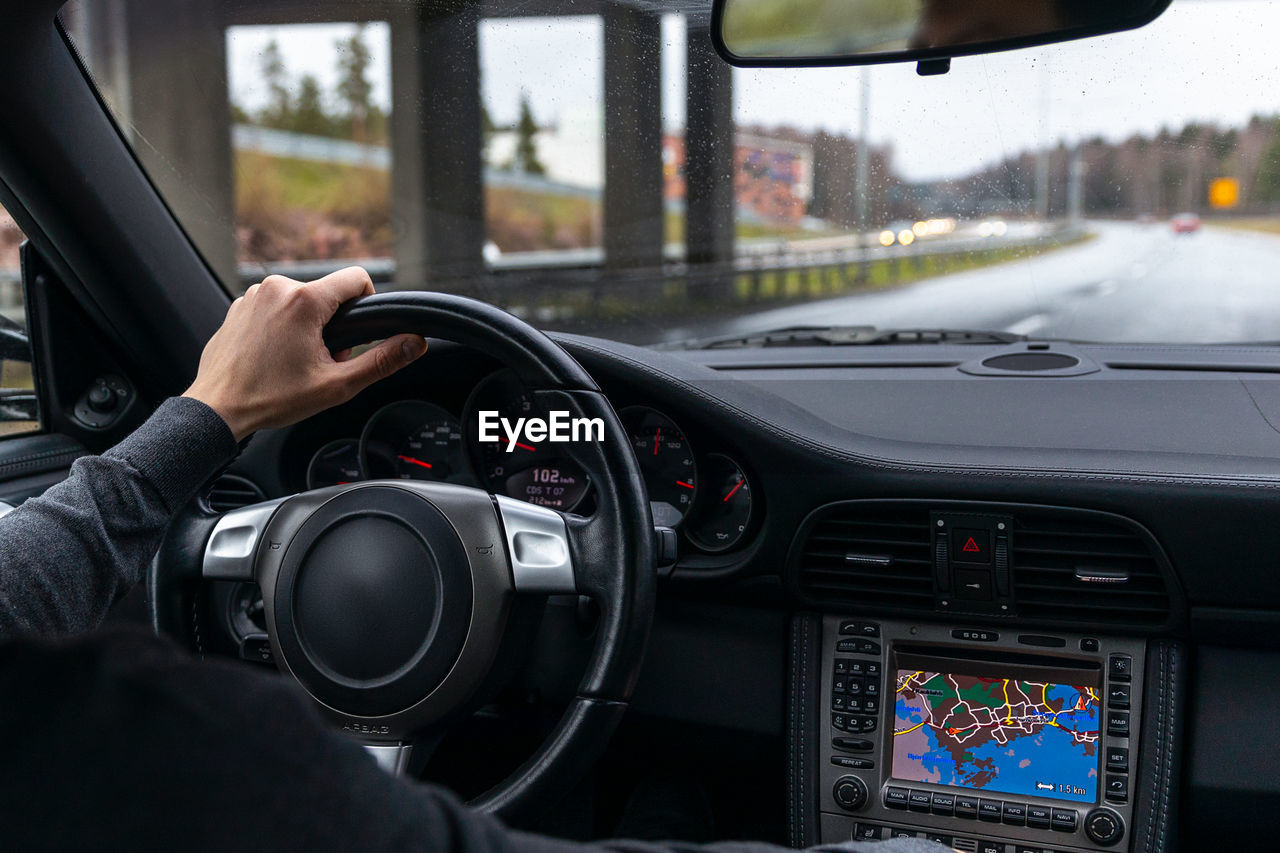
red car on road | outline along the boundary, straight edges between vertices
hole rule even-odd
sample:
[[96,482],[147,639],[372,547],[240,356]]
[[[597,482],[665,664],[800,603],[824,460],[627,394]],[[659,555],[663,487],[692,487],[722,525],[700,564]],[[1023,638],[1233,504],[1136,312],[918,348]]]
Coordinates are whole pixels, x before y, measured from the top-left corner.
[[1184,213],[1176,215],[1172,218],[1171,223],[1172,228],[1175,234],[1189,234],[1197,232],[1201,227],[1202,223],[1200,218],[1197,214],[1191,213]]

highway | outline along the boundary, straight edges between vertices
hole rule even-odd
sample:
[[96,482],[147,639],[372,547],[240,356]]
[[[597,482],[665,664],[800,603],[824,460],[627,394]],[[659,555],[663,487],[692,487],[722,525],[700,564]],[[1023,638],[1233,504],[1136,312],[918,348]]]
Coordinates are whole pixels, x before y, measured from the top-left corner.
[[1192,235],[1175,235],[1166,221],[1151,224],[1091,222],[1088,229],[1097,235],[1087,242],[1028,259],[931,279],[893,290],[854,295],[767,310],[747,316],[665,330],[666,341],[726,334],[746,334],[796,325],[869,325],[881,328],[957,328],[1009,331],[1036,337],[1105,341],[1162,342],[1215,342],[1280,341],[1280,236],[1208,227]]

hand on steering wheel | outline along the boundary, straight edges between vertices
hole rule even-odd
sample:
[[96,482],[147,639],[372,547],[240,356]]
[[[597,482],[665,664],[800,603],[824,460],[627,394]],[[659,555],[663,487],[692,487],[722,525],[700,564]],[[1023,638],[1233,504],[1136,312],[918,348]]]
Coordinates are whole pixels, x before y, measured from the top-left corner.
[[204,348],[196,380],[184,394],[206,403],[224,419],[238,442],[258,429],[286,426],[350,399],[360,390],[418,359],[426,350],[426,341],[419,335],[398,333],[352,359],[348,349],[332,354],[322,338],[322,328],[344,302],[374,293],[373,281],[362,267],[348,267],[312,282],[300,282],[277,275],[267,277],[233,302],[222,324]]

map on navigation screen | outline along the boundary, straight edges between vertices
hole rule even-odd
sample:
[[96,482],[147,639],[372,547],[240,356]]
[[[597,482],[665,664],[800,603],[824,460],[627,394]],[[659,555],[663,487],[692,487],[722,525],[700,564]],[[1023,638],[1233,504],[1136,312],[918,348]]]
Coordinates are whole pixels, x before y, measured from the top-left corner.
[[1096,801],[1101,706],[1096,688],[937,672],[899,670],[897,674],[892,776],[898,779],[963,787],[986,791],[1088,802]]

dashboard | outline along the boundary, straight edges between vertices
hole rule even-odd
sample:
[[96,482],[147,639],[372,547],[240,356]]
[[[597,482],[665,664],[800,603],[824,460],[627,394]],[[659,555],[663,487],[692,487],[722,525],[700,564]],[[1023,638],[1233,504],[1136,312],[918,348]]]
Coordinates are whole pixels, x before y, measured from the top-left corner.
[[[948,838],[960,849],[1018,853],[1023,850],[1155,850],[1184,797],[1183,833],[1204,842],[1228,821],[1237,837],[1268,838],[1267,812],[1280,804],[1280,785],[1265,771],[1268,705],[1280,697],[1263,688],[1220,701],[1240,671],[1280,673],[1280,580],[1268,545],[1280,494],[1280,365],[1266,348],[1053,345],[1092,367],[1072,376],[998,375],[976,367],[1011,347],[959,345],[666,352],[562,334],[557,340],[594,375],[618,412],[645,477],[656,520],[679,529],[679,556],[660,589],[659,618],[633,706],[637,712],[785,739],[793,844],[911,835]],[[291,428],[259,435],[232,469],[270,497],[367,477],[445,479],[584,515],[592,512],[593,486],[564,454],[479,440],[478,411],[528,415],[529,397],[502,365],[462,347],[434,343],[427,358],[348,402]],[[896,752],[895,733],[915,725],[893,699],[904,684],[919,705],[940,690],[971,690],[996,681],[1027,699],[1028,717],[1080,711],[1080,749],[1037,751],[1024,739],[1015,762],[991,755],[1008,776],[1049,755],[1064,772],[983,788],[970,775],[943,780],[937,762]],[[567,669],[573,654],[556,645],[534,673]],[[867,705],[870,667],[885,698]],[[242,610],[253,611],[252,591],[233,591]],[[850,625],[880,632],[872,640],[846,634]],[[1134,668],[1127,682],[1111,669],[1116,659]],[[931,751],[957,748],[944,737]]]

